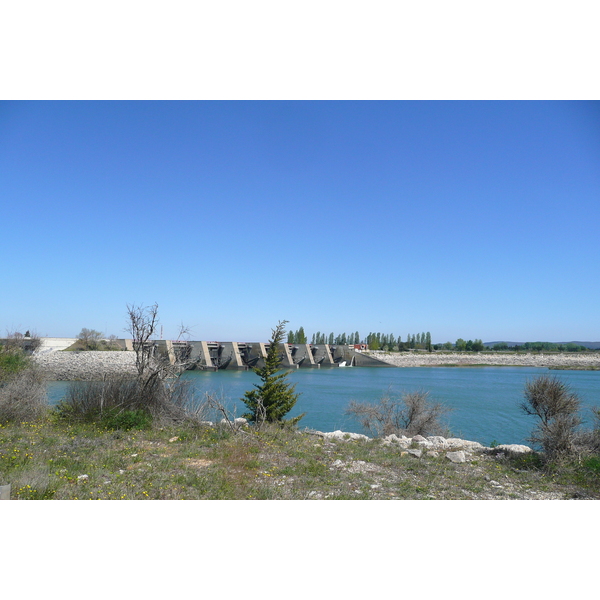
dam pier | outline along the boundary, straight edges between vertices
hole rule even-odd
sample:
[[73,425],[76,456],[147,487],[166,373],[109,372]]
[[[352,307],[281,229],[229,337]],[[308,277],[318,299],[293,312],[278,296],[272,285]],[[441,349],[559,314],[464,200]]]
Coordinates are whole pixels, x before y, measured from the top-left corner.
[[[263,367],[269,347],[269,343],[257,342],[175,341],[159,340],[154,342],[156,352],[168,356],[172,363],[178,360],[188,363],[190,370],[244,370]],[[280,363],[281,368],[330,368],[352,366],[371,366],[388,367],[388,363],[363,354],[352,346],[344,345],[331,346],[327,344],[297,344],[281,343],[279,347]],[[134,350],[132,340],[124,340],[132,345],[126,349]]]

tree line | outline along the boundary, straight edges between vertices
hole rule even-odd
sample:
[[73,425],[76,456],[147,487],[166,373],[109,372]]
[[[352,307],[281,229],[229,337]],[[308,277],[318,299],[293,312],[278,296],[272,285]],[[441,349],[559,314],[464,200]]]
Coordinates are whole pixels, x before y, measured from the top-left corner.
[[490,348],[495,351],[510,350],[516,351],[520,350],[537,351],[572,352],[587,352],[591,350],[585,346],[572,343],[562,344],[564,343],[540,342],[528,342],[518,345],[510,346],[503,342],[502,343],[498,343]]
[[[430,352],[438,350],[466,352],[482,352],[486,347],[481,339],[467,340],[459,338],[454,342],[432,344],[431,333],[427,332],[407,335],[403,342],[402,336],[396,336],[392,333],[371,332],[365,337],[361,337],[359,332],[336,334],[332,332],[328,334],[318,331],[310,338],[310,343],[314,345],[351,345],[366,344],[370,350],[396,351],[425,350]],[[570,343],[532,342],[511,346],[506,343],[502,342],[487,348],[493,351],[517,351],[521,350],[530,351],[584,352],[590,351],[586,346]],[[291,344],[304,344],[309,343],[309,338],[302,326],[297,331],[289,330],[287,334],[287,342]]]
[[[328,334],[318,331],[312,335],[310,344],[317,345],[327,344],[332,345],[350,345],[367,344],[370,350],[402,351],[406,351],[410,349],[423,349],[431,351],[434,347],[431,341],[431,333],[427,332],[412,334],[408,334],[404,343],[401,336],[396,337],[393,333],[387,334],[379,332],[371,332],[364,338],[361,337],[358,331],[347,333],[335,334],[331,332]],[[304,344],[308,343],[308,338],[303,327],[300,327],[297,331],[289,330],[287,334],[287,342],[291,344]]]

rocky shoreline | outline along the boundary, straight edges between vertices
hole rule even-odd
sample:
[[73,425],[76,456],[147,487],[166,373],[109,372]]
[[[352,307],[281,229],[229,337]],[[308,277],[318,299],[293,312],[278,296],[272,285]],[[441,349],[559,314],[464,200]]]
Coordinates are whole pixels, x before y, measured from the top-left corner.
[[[410,438],[403,435],[392,434],[382,438],[383,445],[395,445],[418,458],[425,454],[436,456],[443,452],[451,462],[460,463],[470,460],[474,454],[486,453],[495,455],[502,454],[520,454],[532,452],[530,447],[518,444],[506,444],[493,447],[487,447],[477,442],[455,438],[446,438],[442,436],[432,436],[424,437],[420,435],[416,435]],[[345,441],[361,440],[368,441],[372,439],[365,435],[338,430],[333,432],[323,432],[306,429],[306,433],[326,439],[333,439]]]
[[596,353],[587,354],[553,353],[549,354],[537,353],[512,353],[508,354],[498,353],[442,353],[414,352],[392,353],[378,351],[367,354],[373,357],[392,365],[399,367],[461,366],[477,365],[534,367],[557,368],[595,368],[600,369],[600,354]]

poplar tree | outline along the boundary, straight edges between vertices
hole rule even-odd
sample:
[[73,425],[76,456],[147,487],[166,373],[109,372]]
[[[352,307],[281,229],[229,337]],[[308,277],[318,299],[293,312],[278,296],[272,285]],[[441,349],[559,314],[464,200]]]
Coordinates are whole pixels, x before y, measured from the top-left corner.
[[304,331],[303,327],[301,326],[296,333],[296,343],[300,344],[304,344],[307,343],[307,338]]

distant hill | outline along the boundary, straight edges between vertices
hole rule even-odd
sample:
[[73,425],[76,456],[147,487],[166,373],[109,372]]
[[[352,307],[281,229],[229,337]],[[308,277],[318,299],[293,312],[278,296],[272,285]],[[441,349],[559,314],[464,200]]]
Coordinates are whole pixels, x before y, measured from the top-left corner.
[[[553,343],[565,345],[568,344],[574,344],[588,348],[593,350],[600,349],[600,342],[571,341],[569,342],[551,342]],[[511,347],[514,346],[520,346],[527,342],[496,341],[491,342],[485,342],[484,345],[486,347],[493,347],[494,345],[504,343]]]

